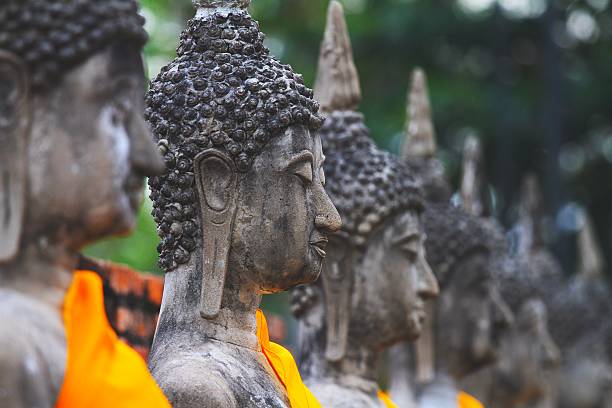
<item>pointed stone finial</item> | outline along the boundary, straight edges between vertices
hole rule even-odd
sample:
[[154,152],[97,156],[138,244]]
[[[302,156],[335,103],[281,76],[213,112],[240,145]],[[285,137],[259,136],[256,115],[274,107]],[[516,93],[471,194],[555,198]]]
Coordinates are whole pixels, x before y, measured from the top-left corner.
[[321,44],[317,75],[314,90],[314,97],[320,104],[322,111],[329,112],[336,110],[356,110],[361,100],[361,92],[357,70],[354,63],[353,54],[342,5],[338,1],[334,0],[329,4],[325,34]]
[[586,278],[593,278],[601,276],[604,266],[604,260],[601,251],[593,226],[592,221],[588,213],[584,211],[581,217],[581,228],[578,237],[578,247],[580,259],[580,267],[579,271],[582,276]]
[[199,8],[220,8],[218,9],[227,8],[247,8],[252,0],[192,0],[194,7]]
[[436,153],[437,148],[435,132],[432,119],[430,102],[426,76],[422,69],[417,68],[413,71],[411,86],[408,93],[406,114],[407,118],[405,130],[405,136],[402,148],[402,157],[406,159],[413,158],[432,158]]
[[481,201],[482,187],[482,175],[480,175],[482,163],[482,150],[480,142],[478,138],[474,136],[468,136],[465,141],[463,155],[463,170],[460,195],[462,206],[466,212],[478,217],[482,215],[483,211],[483,205]]
[[537,178],[534,174],[530,173],[524,178],[522,185],[519,207],[519,246],[518,250],[520,254],[526,255],[534,248],[542,243],[543,239],[541,235],[540,216],[542,201],[542,195]]

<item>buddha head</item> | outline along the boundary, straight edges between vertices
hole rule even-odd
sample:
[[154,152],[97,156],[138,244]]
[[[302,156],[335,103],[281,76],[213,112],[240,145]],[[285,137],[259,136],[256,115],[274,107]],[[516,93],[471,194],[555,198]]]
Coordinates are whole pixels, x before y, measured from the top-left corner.
[[491,369],[483,372],[491,383],[490,393],[499,405],[510,406],[538,401],[547,395],[549,382],[560,361],[560,351],[549,333],[547,307],[543,299],[545,293],[543,285],[547,283],[537,278],[528,264],[505,257],[494,270],[502,297],[513,313],[515,318],[513,323],[502,338],[498,361]]
[[429,204],[425,214],[426,246],[427,258],[439,282],[441,293],[434,310],[434,328],[436,361],[438,365],[443,359],[453,377],[460,378],[496,360],[499,353],[500,338],[505,329],[512,320],[512,315],[499,293],[492,270],[495,265],[492,261],[491,254],[494,247],[496,237],[476,218],[448,205],[442,204]]
[[1,182],[0,199],[0,262],[13,259],[26,242],[33,240],[48,248],[60,243],[70,250],[77,250],[85,244],[110,234],[125,233],[134,225],[136,211],[141,199],[145,176],[162,172],[163,165],[143,118],[144,73],[141,51],[147,38],[136,2],[132,0],[5,0],[0,6],[0,155]]
[[338,2],[332,2],[329,9],[327,28],[322,46],[317,83],[315,90],[328,117],[320,133],[327,160],[324,167],[328,178],[326,189],[340,213],[343,223],[342,229],[329,238],[328,255],[322,276],[316,286],[301,288],[294,293],[294,312],[321,339],[326,339],[324,349],[326,359],[332,362],[339,361],[344,357],[348,344],[378,351],[402,340],[413,339],[419,335],[423,321],[425,299],[437,295],[437,284],[425,258],[423,243],[425,239],[422,220],[423,199],[419,184],[406,167],[390,154],[379,150],[371,140],[362,115],[354,110],[360,98],[358,83],[342,8]]
[[161,266],[168,272],[183,268],[196,268],[202,272],[201,313],[204,318],[215,318],[219,312],[228,270],[235,285],[252,288],[261,293],[272,293],[315,280],[321,271],[328,234],[337,230],[341,223],[338,213],[324,190],[323,154],[318,130],[323,123],[311,90],[304,86],[302,76],[270,56],[258,26],[245,9],[249,1],[197,1],[198,11],[181,36],[177,58],[163,69],[153,82],[147,98],[147,118],[153,129],[167,166],[166,173],[150,180],[153,213],[161,239],[159,247]]

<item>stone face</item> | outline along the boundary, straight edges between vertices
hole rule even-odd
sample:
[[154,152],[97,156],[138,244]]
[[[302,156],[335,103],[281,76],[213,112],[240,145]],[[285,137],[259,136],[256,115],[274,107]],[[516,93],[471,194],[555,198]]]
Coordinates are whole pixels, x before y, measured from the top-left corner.
[[329,116],[320,133],[327,162],[324,166],[327,177],[326,189],[343,219],[343,228],[329,238],[328,254],[321,278],[316,284],[299,287],[293,294],[293,311],[300,320],[302,342],[300,349],[302,376],[324,407],[382,407],[383,403],[377,398],[376,365],[381,353],[395,343],[417,337],[421,330],[424,300],[437,295],[437,284],[424,257],[422,220],[423,200],[419,183],[398,159],[376,147],[370,137],[362,115],[352,110],[359,102],[358,80],[352,59],[352,53],[340,4],[332,1],[328,15],[328,24],[322,46],[315,95],[323,95],[323,105]]
[[143,178],[162,172],[163,166],[143,119],[144,70],[141,57],[142,47],[146,39],[142,19],[137,12],[137,3],[131,0],[77,1],[6,0],[0,6],[0,115],[2,147],[0,155],[0,171],[11,188],[0,191],[0,215],[10,221],[7,229],[4,224],[0,236],[0,247],[11,249],[0,252],[0,314],[3,324],[0,333],[0,374],[0,388],[10,392],[0,394],[0,406],[20,407],[25,406],[54,407],[64,377],[66,362],[66,342],[61,312],[65,294],[78,263],[80,249],[91,242],[115,234],[125,234],[133,227],[141,198]]
[[301,76],[269,55],[257,24],[246,11],[233,8],[246,2],[206,2],[207,12],[199,12],[182,34],[177,58],[162,70],[152,84],[147,100],[147,116],[169,169],[164,175],[150,180],[155,218],[160,236],[160,263],[167,272],[161,312],[150,359],[150,367],[156,379],[175,407],[285,407],[289,404],[286,391],[266,361],[257,341],[255,315],[262,293],[273,293],[315,280],[321,271],[328,234],[340,228],[340,218],[324,189],[321,142],[316,132],[322,123],[312,91],[304,85]]

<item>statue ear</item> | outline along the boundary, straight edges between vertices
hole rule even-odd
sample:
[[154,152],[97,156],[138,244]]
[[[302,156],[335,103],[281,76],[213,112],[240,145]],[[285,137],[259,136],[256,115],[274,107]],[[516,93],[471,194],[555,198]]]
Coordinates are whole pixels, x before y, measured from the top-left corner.
[[17,255],[23,228],[27,188],[27,144],[28,128],[30,123],[29,104],[29,88],[27,70],[19,58],[12,54],[0,50],[0,263],[9,261]]
[[322,271],[322,279],[325,301],[325,311],[327,332],[326,336],[327,342],[325,356],[329,362],[338,362],[344,357],[347,344],[353,284],[353,253],[352,246],[343,240],[336,237],[331,237],[327,258]]
[[228,156],[216,149],[209,149],[198,154],[194,161],[194,170],[201,211],[200,216],[202,240],[203,244],[202,259],[202,273],[203,279],[200,314],[203,318],[212,319],[216,317],[220,311],[223,291],[227,272],[227,265],[234,219],[236,210],[237,186],[238,175],[234,163]]

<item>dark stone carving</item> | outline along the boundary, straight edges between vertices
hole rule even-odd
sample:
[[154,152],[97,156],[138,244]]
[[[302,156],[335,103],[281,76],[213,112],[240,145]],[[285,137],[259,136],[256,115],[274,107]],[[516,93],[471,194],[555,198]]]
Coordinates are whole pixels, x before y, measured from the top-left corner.
[[416,338],[420,333],[424,315],[424,300],[437,295],[437,285],[424,256],[422,223],[423,199],[419,184],[405,165],[391,155],[378,149],[371,140],[361,114],[354,111],[360,99],[357,74],[354,66],[342,7],[334,0],[329,7],[327,28],[322,46],[315,93],[329,117],[320,132],[326,157],[325,169],[328,180],[326,187],[343,220],[343,228],[330,238],[327,260],[320,280],[315,284],[298,288],[293,292],[293,311],[300,320],[301,336],[300,351],[302,374],[310,388],[324,407],[382,407],[382,402],[377,398],[376,366],[382,352],[395,343]]
[[266,360],[257,341],[255,315],[263,293],[273,293],[315,280],[321,271],[328,234],[340,228],[340,218],[324,189],[323,157],[320,139],[316,132],[323,122],[311,90],[304,86],[301,76],[269,55],[258,25],[244,9],[248,1],[194,1],[200,7],[181,37],[177,58],[163,69],[153,83],[147,99],[147,116],[169,169],[165,174],[150,181],[155,217],[162,242],[159,247],[161,265],[166,271],[164,293],[158,326],[150,356],[150,369],[174,407],[289,407],[287,392]]
[[5,0],[0,5],[0,181],[0,319],[0,407],[53,407],[63,381],[66,367],[66,342],[61,307],[79,260],[78,251],[88,243],[115,234],[125,234],[133,227],[142,195],[144,176],[160,174],[164,166],[143,120],[144,69],[140,53],[146,37],[136,3],[130,0],[71,0],[53,1],[31,0]]
[[240,174],[249,171],[253,162],[272,138],[276,138],[291,126],[303,125],[315,132],[324,120],[317,114],[318,105],[312,98],[312,91],[304,85],[301,75],[294,73],[290,67],[275,60],[263,44],[264,34],[259,31],[258,24],[247,13],[241,13],[237,10],[228,14],[216,13],[205,19],[192,19],[181,37],[177,58],[161,72],[153,82],[147,97],[147,118],[157,138],[169,172],[150,181],[154,206],[153,214],[158,225],[161,242],[159,249],[161,266],[168,272],[188,262],[192,253],[201,241],[196,196],[194,186],[194,160],[200,152],[213,147],[230,157]]
[[138,13],[138,4],[135,0],[79,1],[39,0],[27,0],[24,7],[24,0],[4,0],[0,14],[0,49],[13,53],[23,60],[25,67],[29,72],[32,90],[36,92],[52,87],[58,83],[63,74],[115,40],[128,40],[137,45],[144,45],[147,39],[147,35],[143,28],[144,20]]
[[[503,299],[507,303],[515,317],[514,322],[501,339],[499,357],[495,364],[477,372],[462,381],[462,388],[474,395],[486,406],[503,408],[518,407],[543,401],[549,398],[549,382],[553,369],[559,365],[560,353],[548,331],[547,312],[543,299],[546,295],[545,288],[546,282],[523,260],[511,257],[503,228],[492,218],[481,218],[481,222],[496,238],[497,245],[493,247],[492,260],[494,277]],[[463,174],[460,196],[462,205],[471,215],[481,216],[485,210],[481,200],[483,177],[481,173],[482,163],[482,150],[477,138],[469,138],[465,140]]]

